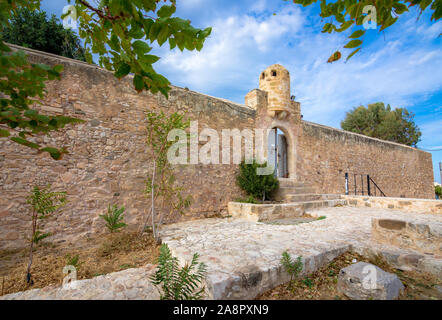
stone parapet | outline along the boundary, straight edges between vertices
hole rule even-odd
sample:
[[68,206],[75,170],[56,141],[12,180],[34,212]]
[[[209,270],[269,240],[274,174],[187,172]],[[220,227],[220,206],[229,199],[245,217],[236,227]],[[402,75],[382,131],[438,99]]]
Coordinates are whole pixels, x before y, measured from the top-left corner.
[[409,198],[376,197],[360,196],[346,195],[342,195],[342,199],[343,198],[348,200],[348,205],[358,207],[368,207],[388,209],[396,209],[407,212],[416,212],[425,213],[442,214],[442,201],[438,200],[432,200]]
[[432,254],[436,256],[442,256],[442,222],[438,222],[434,221],[430,222],[419,222],[391,219],[374,219],[372,221],[372,240],[381,243],[392,245],[404,249],[410,249],[427,254]]

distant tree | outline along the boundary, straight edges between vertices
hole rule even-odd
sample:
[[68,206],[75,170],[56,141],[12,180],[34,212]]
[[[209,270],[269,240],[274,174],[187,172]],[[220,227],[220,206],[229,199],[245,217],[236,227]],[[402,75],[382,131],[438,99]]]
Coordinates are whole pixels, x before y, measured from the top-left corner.
[[413,120],[415,115],[404,108],[399,108],[392,110],[389,104],[386,108],[384,103],[378,102],[379,103],[370,104],[366,107],[362,106],[357,107],[347,113],[345,118],[341,123],[341,128],[345,130],[361,134],[372,137],[395,142],[415,147],[420,140],[421,134],[420,130]]
[[[91,2],[86,0],[62,1],[73,5],[61,18],[71,17],[78,22],[78,36],[83,39],[86,62],[91,63],[93,54],[98,55],[98,65],[112,72],[116,78],[121,79],[132,73],[133,88],[138,92],[147,91],[155,94],[159,92],[167,98],[171,87],[169,81],[155,71],[153,66],[161,57],[149,54],[155,44],[161,46],[168,44],[170,51],[177,47],[181,51],[201,50],[206,39],[211,33],[211,28],[199,29],[192,26],[191,21],[174,16],[176,9],[176,0],[95,0]],[[32,11],[40,11],[41,0],[0,0],[0,139],[8,139],[16,143],[35,149],[39,152],[47,152],[57,161],[68,151],[63,147],[59,148],[41,145],[28,139],[37,135],[47,135],[68,125],[82,122],[81,120],[64,116],[47,115],[34,108],[35,103],[40,105],[46,94],[45,82],[49,80],[60,80],[63,65],[48,66],[40,63],[31,63],[23,50],[14,51],[6,43],[2,35],[11,27],[11,21],[18,11],[24,8]]]
[[440,198],[442,195],[442,189],[440,185],[436,185],[435,188],[435,194]]
[[77,35],[71,30],[65,29],[59,20],[54,14],[49,20],[45,11],[32,11],[26,8],[20,8],[11,16],[9,24],[3,31],[1,35],[3,41],[25,47],[71,58],[82,61],[86,61],[85,52]]

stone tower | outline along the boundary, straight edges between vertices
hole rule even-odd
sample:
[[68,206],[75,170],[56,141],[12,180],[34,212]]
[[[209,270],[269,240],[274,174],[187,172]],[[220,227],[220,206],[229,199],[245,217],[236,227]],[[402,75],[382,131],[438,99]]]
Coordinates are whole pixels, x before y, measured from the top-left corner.
[[254,89],[247,94],[245,100],[246,105],[255,109],[259,106],[265,106],[267,109],[267,115],[273,118],[281,120],[287,119],[289,115],[293,115],[296,123],[300,120],[300,103],[295,101],[292,99],[290,85],[290,74],[282,65],[274,64],[265,69],[259,76],[259,90]]
[[268,96],[268,114],[273,117],[284,118],[292,111],[291,105],[290,84],[290,74],[284,67],[278,64],[274,64],[269,67],[260,74],[259,85],[260,90],[267,92]]

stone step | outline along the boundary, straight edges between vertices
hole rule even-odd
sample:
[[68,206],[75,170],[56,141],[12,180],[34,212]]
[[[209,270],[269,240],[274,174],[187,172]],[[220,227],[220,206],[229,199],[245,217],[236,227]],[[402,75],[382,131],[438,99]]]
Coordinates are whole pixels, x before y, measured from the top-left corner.
[[312,201],[298,202],[302,207],[304,212],[306,212],[319,208],[329,207],[342,206],[347,205],[347,200],[343,199],[334,199],[332,200],[322,200]]
[[320,200],[322,199],[322,195],[318,194],[310,193],[306,194],[289,194],[285,195],[284,200],[287,202],[294,202],[311,201]]
[[330,200],[341,199],[341,195],[337,194],[323,194],[307,193],[305,194],[287,194],[284,199],[287,203],[294,202],[317,201],[315,200]]
[[260,222],[265,221],[270,221],[289,218],[294,218],[303,216],[305,212],[318,208],[329,207],[333,207],[339,205],[346,205],[348,200],[342,199],[334,199],[332,200],[326,200],[306,201],[286,203],[268,204],[256,204],[233,202],[229,202],[228,209],[229,214],[234,218],[248,219],[247,220]]
[[315,193],[315,189],[313,187],[309,186],[303,186],[301,187],[281,187],[274,193],[275,200],[284,200],[285,196],[287,195],[306,194],[310,194]]
[[288,178],[278,178],[279,182],[279,186],[282,187],[303,187],[307,185],[306,183],[297,181],[296,179]]

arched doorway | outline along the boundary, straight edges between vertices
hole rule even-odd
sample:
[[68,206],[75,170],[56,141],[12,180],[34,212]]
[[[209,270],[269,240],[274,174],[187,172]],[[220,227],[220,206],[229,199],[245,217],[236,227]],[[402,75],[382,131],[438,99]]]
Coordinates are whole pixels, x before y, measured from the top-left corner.
[[270,130],[268,138],[268,163],[272,165],[276,169],[274,173],[276,177],[285,178],[289,178],[288,162],[288,158],[287,154],[288,150],[288,146],[287,139],[284,134],[283,131],[276,127],[275,127]]

